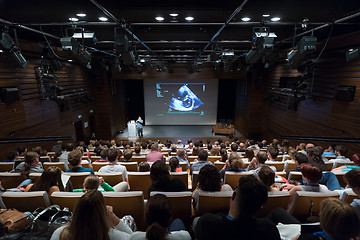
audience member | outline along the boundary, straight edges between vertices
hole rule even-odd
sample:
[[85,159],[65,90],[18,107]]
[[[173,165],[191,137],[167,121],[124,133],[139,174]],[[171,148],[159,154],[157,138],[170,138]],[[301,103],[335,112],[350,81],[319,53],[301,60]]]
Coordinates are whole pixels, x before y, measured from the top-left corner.
[[[24,162],[22,162],[16,166],[16,168],[10,172],[20,173],[25,179],[29,179],[29,174],[32,173],[41,173],[45,171],[39,163],[39,155],[35,152],[29,151],[31,152],[27,152],[24,158]],[[29,180],[31,181],[26,183],[28,184],[24,184],[22,185],[27,185],[33,181]]]
[[181,148],[177,150],[177,154],[176,158],[180,161],[178,162],[185,162],[187,166],[188,169],[190,165],[187,158],[186,157],[186,151],[182,148]]
[[182,168],[179,163],[179,159],[176,157],[171,157],[169,161],[170,171],[171,172],[182,172]]
[[162,153],[160,152],[159,152],[158,148],[158,144],[154,143],[156,144],[152,144],[151,148],[151,152],[150,153],[146,155],[146,161],[149,162],[155,162],[159,160],[163,161],[164,163],[165,159]]
[[348,158],[345,157],[346,151],[347,153],[347,148],[343,145],[337,145],[335,148],[335,152],[336,158],[328,161],[333,163],[333,168],[335,168],[337,162],[342,163],[352,163],[352,161]]
[[244,168],[243,170],[244,164],[241,158],[235,153],[231,153],[228,160],[226,161],[225,165],[221,171],[220,170],[221,179],[224,180],[226,171],[239,172],[247,171]]
[[99,177],[94,175],[90,175],[85,178],[83,185],[83,189],[74,189],[73,192],[87,192],[93,190],[97,190],[103,192],[124,192],[128,190],[128,186],[127,182],[121,182],[112,187],[107,183],[104,181],[103,177]]
[[68,160],[70,164],[73,167],[70,169],[66,170],[66,172],[89,172],[93,175],[94,175],[94,171],[92,169],[83,167],[81,163],[82,152],[79,150],[72,150],[68,155]]
[[275,172],[269,167],[265,165],[261,167],[258,173],[258,177],[260,181],[266,185],[267,189],[269,192],[274,191],[279,191],[279,189],[274,186],[275,180]]
[[231,150],[229,154],[231,153],[235,153],[239,155],[241,158],[242,156],[241,152],[238,152],[238,144],[234,143],[232,143],[230,149]]
[[206,165],[201,168],[199,175],[198,185],[194,191],[193,192],[192,196],[194,201],[193,202],[196,211],[198,210],[199,196],[201,194],[205,194],[209,192],[229,191],[233,191],[233,190],[230,185],[226,184],[222,184],[221,177],[219,172],[216,168],[215,166],[210,165]]
[[139,170],[137,171],[142,172],[148,172],[150,171],[150,167],[149,163],[148,163],[144,161],[145,162],[141,162],[139,165]]
[[274,239],[280,240],[280,235],[275,225],[270,220],[266,219],[255,218],[254,216],[259,209],[266,203],[268,196],[267,187],[253,176],[247,176],[240,178],[239,183],[230,200],[230,207],[228,215],[207,213],[200,217],[194,220],[193,225],[195,236],[198,240],[209,239],[246,239],[261,240],[265,239],[269,240]]
[[117,150],[113,150],[115,149],[111,150],[110,151],[108,155],[109,164],[106,166],[101,167],[98,172],[101,173],[121,173],[123,178],[123,181],[127,181],[127,171],[126,167],[121,165],[117,163],[118,159],[118,154]]
[[64,189],[61,178],[62,173],[61,169],[55,166],[51,166],[46,170],[44,171],[40,177],[34,184],[30,184],[25,188],[25,192],[38,191],[46,191],[50,197],[53,192],[64,191]]
[[163,240],[167,239],[172,240],[191,240],[191,236],[185,229],[185,225],[179,218],[172,220],[171,211],[171,206],[169,201],[165,195],[160,194],[156,194],[149,199],[146,204],[145,216],[146,222],[148,226],[145,232],[134,232],[131,236],[130,240]]
[[132,230],[122,221],[115,216],[112,211],[112,207],[106,205],[102,193],[96,190],[91,190],[93,191],[86,192],[79,200],[76,206],[70,225],[58,228],[52,235],[51,240],[83,239],[106,239],[113,240],[120,239],[125,240],[130,239],[130,234],[132,234]]
[[101,156],[100,160],[96,160],[95,162],[99,162],[108,163],[109,161],[108,162],[109,149],[105,149],[101,151],[100,156]]
[[268,149],[268,155],[269,161],[276,161],[276,159],[278,155],[278,150],[272,147],[271,147],[269,148]]
[[198,156],[198,161],[194,163],[192,167],[192,171],[200,171],[200,169],[204,166],[209,164],[212,165],[214,164],[212,163],[207,160],[208,158],[208,154],[206,150],[200,150]]
[[[265,152],[259,151],[254,159],[252,160],[251,161],[247,169],[247,171],[253,171],[256,175],[260,168],[261,166],[265,165],[265,163],[267,159],[267,153]],[[273,166],[268,166],[275,172],[276,172],[276,168]]]
[[132,156],[133,157],[131,149],[124,149],[123,154],[123,161],[127,162],[131,161]]
[[336,144],[330,144],[327,149],[325,149],[324,153],[321,155],[324,157],[336,157],[335,152]]
[[227,152],[226,148],[221,148],[220,151],[221,160],[219,161],[223,162],[227,162],[226,161],[228,158]]
[[355,165],[343,165],[343,166],[332,169],[331,173],[332,172],[335,173],[342,172],[346,172],[350,171],[354,169],[360,168],[360,153],[356,153],[352,155],[352,160],[354,164]]
[[148,196],[150,196],[150,193],[153,191],[174,192],[185,191],[188,189],[185,185],[180,179],[176,178],[170,179],[170,176],[168,168],[165,164],[164,162],[159,160],[159,161],[154,162],[151,167],[150,174],[150,176],[152,184],[149,188],[148,191]]
[[68,168],[68,156],[71,151],[74,150],[74,145],[72,143],[68,143],[65,148],[65,151],[61,154],[59,158],[59,162],[64,162],[65,166],[66,171]]
[[19,160],[19,153],[15,151],[10,151],[12,152],[8,152],[7,156],[7,160],[3,162],[14,162],[15,160]]

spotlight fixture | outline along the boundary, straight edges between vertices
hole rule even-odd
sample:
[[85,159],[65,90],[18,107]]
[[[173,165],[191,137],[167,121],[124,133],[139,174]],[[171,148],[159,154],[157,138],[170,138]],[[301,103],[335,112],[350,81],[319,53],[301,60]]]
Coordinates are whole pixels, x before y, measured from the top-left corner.
[[178,15],[178,13],[170,13],[170,16],[173,17],[177,17]]
[[97,40],[96,36],[94,32],[75,32],[72,37],[75,39],[83,39],[85,45],[95,45],[97,41]]
[[74,17],[70,17],[69,20],[70,21],[75,22],[79,21],[79,19]]
[[243,17],[241,20],[245,22],[247,22],[251,20],[249,17]]
[[15,44],[10,35],[4,32],[0,35],[1,36],[0,41],[0,48],[2,48],[3,52],[12,58],[13,62],[19,66],[23,68],[25,68],[27,64],[27,62],[21,53],[21,52]]
[[108,18],[104,17],[99,17],[97,18],[101,21],[108,21]]
[[281,20],[281,18],[279,17],[274,17],[270,19],[272,20],[270,21],[276,22]]
[[64,37],[60,39],[60,42],[62,46],[63,51],[64,50],[70,50],[72,53],[77,54],[78,54],[80,46],[78,42],[75,38],[71,37]]
[[189,16],[184,18],[186,19],[184,20],[189,21],[193,21],[194,19],[194,17]]
[[76,15],[79,17],[86,17],[86,14],[84,13],[77,13]]
[[360,47],[356,48],[349,49],[347,52],[346,50],[346,60],[349,61],[355,60],[360,58]]
[[270,17],[270,15],[268,14],[264,14],[261,16],[266,17]]
[[164,19],[164,17],[158,16],[155,18],[157,21],[163,21]]
[[303,59],[308,55],[316,50],[316,48],[317,38],[313,36],[304,36],[298,43],[287,55],[287,59],[290,63],[290,64],[295,66],[300,65]]

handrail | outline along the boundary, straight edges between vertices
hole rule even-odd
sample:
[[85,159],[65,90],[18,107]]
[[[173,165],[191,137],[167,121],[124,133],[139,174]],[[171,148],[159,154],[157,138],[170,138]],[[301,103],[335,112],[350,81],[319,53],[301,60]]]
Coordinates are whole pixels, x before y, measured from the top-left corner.
[[304,140],[319,141],[332,142],[351,143],[355,143],[360,144],[360,137],[352,137],[354,138],[347,137],[349,138],[343,137],[339,137],[321,136],[316,136],[318,137],[312,136],[303,136],[291,135],[287,136],[285,135],[281,135],[272,130],[268,130],[278,138],[285,139]]
[[46,137],[42,137],[24,138],[0,138],[0,144],[21,143],[36,142],[54,141],[65,140],[73,140],[75,139],[71,136],[44,136]]

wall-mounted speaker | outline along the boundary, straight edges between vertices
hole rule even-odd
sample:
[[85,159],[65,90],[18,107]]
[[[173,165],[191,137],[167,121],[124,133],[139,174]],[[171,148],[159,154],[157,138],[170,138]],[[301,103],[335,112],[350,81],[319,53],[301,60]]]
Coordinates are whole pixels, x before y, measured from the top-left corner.
[[336,98],[337,100],[350,102],[354,101],[355,94],[356,90],[356,86],[352,86],[340,85],[337,90]]
[[1,88],[0,91],[1,101],[4,103],[13,103],[17,101],[18,99],[18,89],[14,87],[10,87],[6,88]]

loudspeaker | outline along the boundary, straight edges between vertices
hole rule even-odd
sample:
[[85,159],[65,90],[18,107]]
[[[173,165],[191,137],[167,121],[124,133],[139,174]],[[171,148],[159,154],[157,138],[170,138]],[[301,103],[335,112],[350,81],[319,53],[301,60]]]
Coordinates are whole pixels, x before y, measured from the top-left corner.
[[17,101],[18,99],[18,89],[16,88],[1,88],[0,94],[1,96],[1,101],[4,103],[13,103]]
[[337,90],[336,100],[337,98],[337,100],[350,102],[354,101],[355,94],[356,88],[356,86],[350,86],[340,85]]

